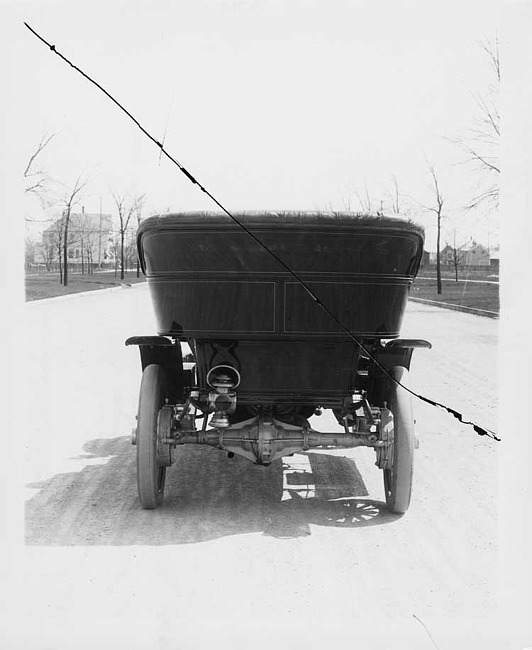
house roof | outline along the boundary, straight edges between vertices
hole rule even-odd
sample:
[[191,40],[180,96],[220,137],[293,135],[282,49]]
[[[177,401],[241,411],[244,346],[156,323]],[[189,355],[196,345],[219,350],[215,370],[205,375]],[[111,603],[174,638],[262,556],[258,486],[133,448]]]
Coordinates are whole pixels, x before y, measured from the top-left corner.
[[[84,213],[71,213],[70,217],[69,228],[74,231],[77,230],[92,230],[99,231],[101,226],[102,233],[112,228],[112,214],[88,213]],[[63,218],[58,218],[43,232],[46,233],[55,230],[57,224],[61,222]]]

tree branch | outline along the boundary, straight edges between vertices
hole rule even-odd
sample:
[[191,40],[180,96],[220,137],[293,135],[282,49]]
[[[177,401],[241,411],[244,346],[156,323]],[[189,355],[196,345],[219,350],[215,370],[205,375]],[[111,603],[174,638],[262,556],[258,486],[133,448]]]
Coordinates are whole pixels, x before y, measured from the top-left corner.
[[[49,137],[43,136],[35,152],[31,155],[25,170],[24,173],[24,178],[27,178],[30,174],[30,170],[33,163],[42,150],[45,148],[54,136],[52,133]],[[32,172],[32,174],[37,174],[43,172]]]

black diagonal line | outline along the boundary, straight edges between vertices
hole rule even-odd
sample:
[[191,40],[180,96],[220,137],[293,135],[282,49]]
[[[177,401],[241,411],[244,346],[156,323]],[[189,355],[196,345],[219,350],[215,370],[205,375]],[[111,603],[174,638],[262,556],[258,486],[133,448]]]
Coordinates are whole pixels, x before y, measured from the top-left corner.
[[162,143],[152,136],[130,112],[102,86],[69,60],[25,22],[25,26],[54,53],[107,96],[113,103],[131,119],[147,138],[153,142],[168,159],[178,167],[183,174],[205,194],[250,237],[285,269],[319,306],[342,330],[375,364],[383,373],[397,385],[419,399],[428,403],[446,410],[463,423],[472,425],[479,435],[486,435],[500,442],[500,440],[493,431],[483,428],[474,423],[465,421],[460,413],[451,408],[424,397],[397,381],[393,376],[353,333],[325,306],[306,283],[276,254],[270,249],[213,196],[180,162],[166,151]]

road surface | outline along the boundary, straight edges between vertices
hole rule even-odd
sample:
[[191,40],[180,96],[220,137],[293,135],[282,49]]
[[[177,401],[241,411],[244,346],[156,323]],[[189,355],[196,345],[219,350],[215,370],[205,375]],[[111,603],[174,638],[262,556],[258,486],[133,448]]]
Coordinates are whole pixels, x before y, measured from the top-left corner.
[[[509,631],[497,623],[497,465],[498,443],[479,436],[441,410],[415,400],[415,412],[420,446],[417,450],[413,502],[405,517],[393,516],[384,509],[381,475],[371,449],[298,454],[264,469],[210,448],[182,448],[169,472],[164,506],[155,512],[140,509],[136,494],[135,449],[130,443],[140,379],[138,350],[123,346],[127,336],[156,332],[146,286],[26,305],[23,339],[32,408],[23,413],[24,451],[25,545],[14,560],[23,586],[9,606],[29,612],[40,624],[19,627],[12,648],[196,648],[211,647],[221,635],[230,647],[320,647],[326,643],[337,648],[511,648]],[[410,383],[422,394],[448,404],[489,429],[497,429],[497,321],[410,302],[402,334],[432,340],[433,350],[415,350]],[[328,430],[335,422],[325,414],[312,420],[313,427]]]

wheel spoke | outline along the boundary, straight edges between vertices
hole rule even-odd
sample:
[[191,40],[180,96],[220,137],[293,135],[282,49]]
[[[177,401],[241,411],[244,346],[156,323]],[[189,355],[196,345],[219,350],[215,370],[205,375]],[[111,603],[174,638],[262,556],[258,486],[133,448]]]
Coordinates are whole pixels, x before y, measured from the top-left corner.
[[[394,382],[390,389],[390,406],[393,416],[393,463],[391,468],[383,470],[384,487],[387,506],[394,513],[402,514],[406,512],[409,506],[411,497],[413,472],[414,432],[414,426],[412,413],[411,400],[409,393]],[[408,369],[401,367],[395,367],[391,369],[392,376],[403,385],[408,387]]]

